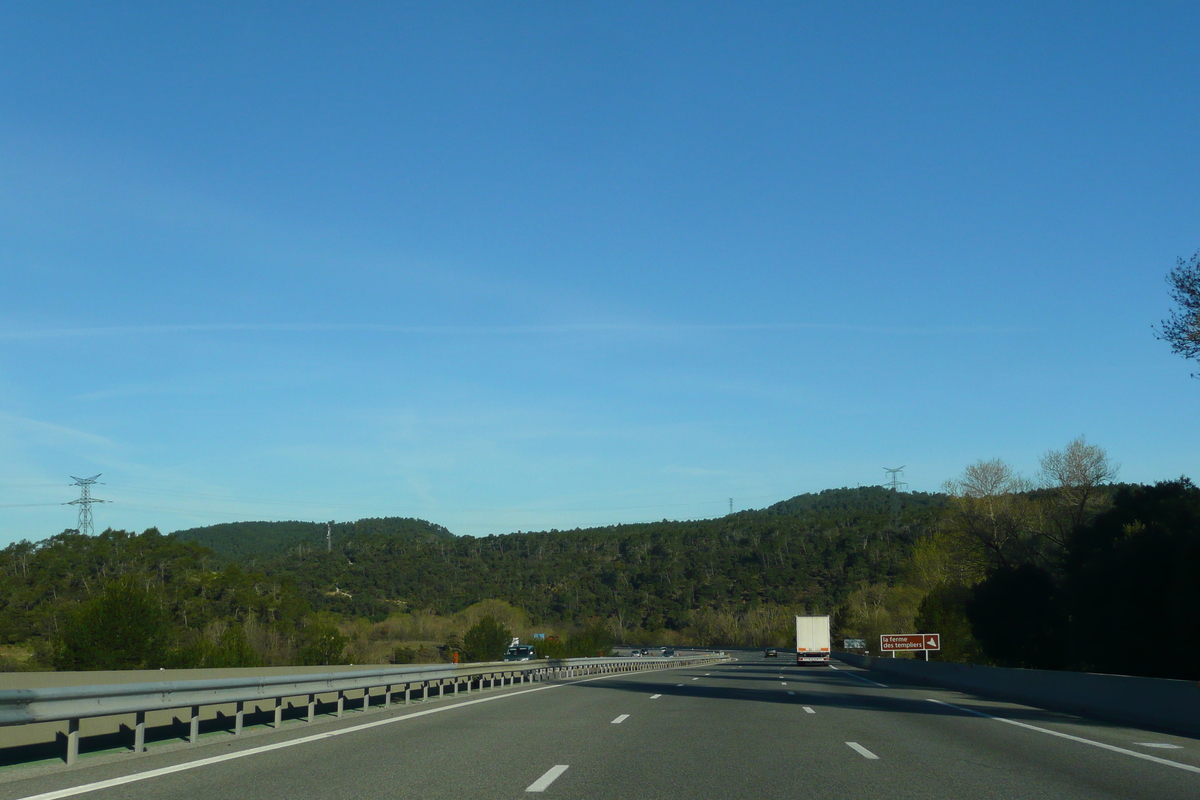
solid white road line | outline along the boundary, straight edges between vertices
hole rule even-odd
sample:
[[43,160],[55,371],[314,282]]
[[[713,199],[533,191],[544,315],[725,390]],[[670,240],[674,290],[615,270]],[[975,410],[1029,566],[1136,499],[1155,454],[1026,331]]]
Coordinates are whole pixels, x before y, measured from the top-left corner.
[[865,758],[869,760],[877,760],[880,758],[856,742],[846,742],[846,744]]
[[54,800],[145,780],[160,776],[184,771],[330,738],[454,709],[587,682],[609,679],[609,674],[562,683],[557,683],[464,701],[312,735],[173,765],[114,778],[23,797],[17,800]]
[[815,714],[815,711],[810,707],[805,706],[803,709],[806,713],[811,714]]
[[659,694],[655,694],[651,696],[650,699],[657,699],[661,697],[663,695]]
[[[842,673],[881,688],[889,688],[887,685],[879,683],[863,677],[855,673],[846,671]],[[830,665],[830,669],[841,671],[839,668]]]
[[527,792],[543,792],[558,778],[568,769],[569,765],[556,765],[549,770],[528,787],[524,790]]
[[611,724],[621,724],[624,720],[628,719],[630,715],[626,714],[622,714],[612,720]]
[[1112,745],[1009,719],[991,715],[927,697],[928,701],[977,716],[1002,722],[1023,728],[1078,742],[1141,759],[1176,768],[1200,774],[1200,767],[1194,766],[1157,757]]
[[1166,743],[1144,742],[1135,742],[1136,745],[1145,747],[1163,749],[1182,749],[1182,746],[1174,744]]

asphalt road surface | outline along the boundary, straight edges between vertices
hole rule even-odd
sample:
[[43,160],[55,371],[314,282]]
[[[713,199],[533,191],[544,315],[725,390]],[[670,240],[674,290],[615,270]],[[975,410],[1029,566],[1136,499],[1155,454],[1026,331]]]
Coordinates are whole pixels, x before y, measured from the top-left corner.
[[759,651],[726,664],[513,688],[347,717],[340,721],[287,727],[238,737],[215,732],[193,747],[161,746],[144,755],[114,754],[84,757],[74,769],[16,768],[0,772],[0,799],[79,797],[100,800],[330,800],[366,798],[656,798],[667,800],[718,797],[787,798],[933,798],[1014,800],[1027,798],[1171,800],[1200,797],[1200,741],[1131,728],[910,684],[847,666],[798,668],[784,655],[766,660]]

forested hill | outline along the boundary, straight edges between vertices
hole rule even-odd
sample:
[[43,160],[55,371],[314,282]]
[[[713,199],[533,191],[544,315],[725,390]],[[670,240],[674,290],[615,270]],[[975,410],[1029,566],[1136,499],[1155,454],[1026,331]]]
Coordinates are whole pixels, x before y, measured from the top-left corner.
[[764,510],[746,511],[711,520],[654,523],[484,537],[457,537],[436,524],[414,519],[370,519],[333,525],[332,550],[327,552],[324,522],[233,523],[161,535],[154,529],[138,534],[109,530],[91,537],[68,531],[40,542],[20,541],[0,550],[0,644],[48,649],[41,663],[51,663],[57,634],[76,612],[116,584],[139,587],[189,642],[212,625],[246,623],[261,637],[280,636],[292,642],[320,612],[379,620],[400,611],[454,614],[484,600],[502,600],[522,609],[532,622],[571,625],[599,618],[621,631],[686,630],[700,613],[741,613],[774,608],[781,620],[792,610],[835,611],[861,585],[894,585],[914,541],[933,530],[942,507],[937,496],[900,494],[869,486],[802,496]]
[[[227,523],[177,531],[170,536],[185,542],[193,542],[210,549],[218,558],[244,563],[273,558],[292,550],[325,549],[327,529],[324,523],[294,521],[280,522],[260,522]],[[347,523],[333,523],[331,534],[336,547],[355,537],[383,538],[415,538],[446,539],[454,537],[446,528],[420,519],[390,517],[386,518],[369,518]]]
[[[938,495],[894,494],[877,486],[800,496],[762,511],[747,511],[712,520],[654,523],[471,538],[450,536],[440,529],[430,535],[394,535],[390,528],[359,525],[335,526],[333,553],[325,552],[323,525],[309,527],[311,539],[296,539],[266,555],[262,546],[237,561],[293,585],[317,608],[349,615],[380,617],[399,609],[429,609],[442,613],[454,612],[488,597],[505,600],[525,609],[536,620],[565,620],[598,616],[619,618],[634,626],[650,629],[677,627],[691,610],[702,608],[737,608],[768,603],[831,610],[860,582],[893,582],[913,539],[930,529],[943,500]],[[186,536],[227,554],[233,547],[201,538],[202,528]],[[233,536],[233,526],[223,526],[223,536]]]
[[947,495],[921,492],[898,493],[879,485],[856,488],[827,489],[818,493],[806,493],[774,504],[763,510],[765,514],[802,517],[812,521],[844,522],[871,519],[880,522],[889,519],[898,509],[909,513],[922,509],[944,507],[947,501]]

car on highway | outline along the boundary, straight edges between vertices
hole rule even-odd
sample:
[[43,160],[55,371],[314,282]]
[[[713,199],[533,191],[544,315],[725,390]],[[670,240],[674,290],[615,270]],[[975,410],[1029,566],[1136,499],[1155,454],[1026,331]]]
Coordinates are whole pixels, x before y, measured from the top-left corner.
[[663,648],[661,655],[664,657],[675,657],[675,650],[671,648]]
[[641,650],[641,655],[644,656],[649,656],[649,649],[645,648],[644,648],[642,649]]
[[777,657],[777,652],[775,648],[766,648],[764,652],[764,657]]
[[536,658],[534,647],[530,645],[515,645],[508,648],[503,657],[503,661],[508,662],[516,662],[529,661]]

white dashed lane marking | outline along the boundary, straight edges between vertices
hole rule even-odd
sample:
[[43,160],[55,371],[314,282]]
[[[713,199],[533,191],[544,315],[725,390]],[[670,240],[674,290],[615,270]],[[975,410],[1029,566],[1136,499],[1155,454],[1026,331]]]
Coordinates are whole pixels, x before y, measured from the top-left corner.
[[619,724],[628,719],[630,715],[626,714],[623,714],[613,719],[611,724]]
[[558,778],[568,769],[569,765],[556,765],[549,770],[528,787],[526,788],[525,792],[543,792]]
[[655,694],[651,696],[650,699],[657,699],[661,697],[663,695],[659,694]]
[[877,760],[880,758],[856,742],[846,742],[846,744],[865,758],[869,760]]
[[806,707],[803,707],[804,711],[809,714],[815,714],[815,711],[810,707],[804,706]]

